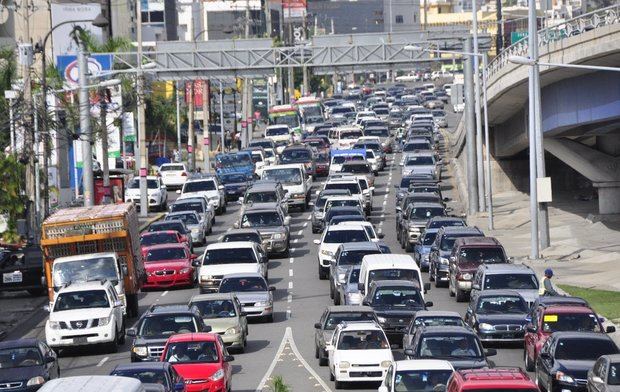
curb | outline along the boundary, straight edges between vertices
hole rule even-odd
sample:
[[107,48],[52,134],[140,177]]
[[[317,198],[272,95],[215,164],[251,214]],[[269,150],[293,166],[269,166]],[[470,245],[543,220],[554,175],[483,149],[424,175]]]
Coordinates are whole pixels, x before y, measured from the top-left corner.
[[159,212],[161,213],[157,213],[154,217],[150,218],[144,223],[140,225],[139,230],[141,232],[148,228],[151,224],[161,219],[165,214],[164,212]]

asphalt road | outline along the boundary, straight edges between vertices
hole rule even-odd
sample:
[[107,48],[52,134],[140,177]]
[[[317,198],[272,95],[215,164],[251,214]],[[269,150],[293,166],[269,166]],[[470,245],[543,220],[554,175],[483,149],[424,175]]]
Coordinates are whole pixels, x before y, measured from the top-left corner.
[[[233,385],[233,390],[245,392],[255,391],[264,385],[270,375],[282,375],[294,391],[327,391],[335,389],[330,381],[328,367],[320,367],[314,357],[314,324],[330,301],[327,281],[319,281],[317,270],[317,246],[311,242],[320,235],[311,233],[309,212],[291,212],[291,245],[293,249],[290,258],[270,259],[270,284],[276,286],[275,299],[275,319],[273,324],[254,323],[250,325],[247,351],[243,354],[235,354]],[[129,362],[129,340],[117,353],[109,354],[93,347],[62,352],[60,363],[62,376],[106,374],[116,365]],[[400,182],[400,168],[397,164],[388,166],[377,178],[372,221],[385,235],[385,240],[395,254],[403,252],[396,241],[394,230],[394,185]],[[191,296],[197,293],[197,289],[151,291],[140,294],[140,309],[144,311],[152,303],[187,303]],[[46,314],[41,310],[30,320],[24,323],[19,330],[9,334],[8,338],[35,337],[44,340],[44,326]],[[454,310],[464,314],[465,305],[456,303],[445,288],[433,287],[426,297],[434,303],[434,310]],[[216,242],[221,235],[231,228],[240,208],[236,203],[229,203],[228,212],[216,218],[213,234],[209,237],[208,242]],[[498,348],[500,353],[494,359],[497,366],[522,366],[522,347]],[[443,180],[444,195],[450,198],[453,194],[453,184],[450,171],[444,167]],[[353,385],[349,390],[376,391],[377,385]],[[454,126],[456,118],[450,113],[450,125]],[[395,352],[396,359],[402,358],[402,352]],[[203,248],[197,248],[196,253],[201,255]],[[177,196],[171,192],[169,197],[173,200]],[[128,325],[132,325],[136,320],[129,320]],[[319,186],[319,180],[315,185],[316,190]]]

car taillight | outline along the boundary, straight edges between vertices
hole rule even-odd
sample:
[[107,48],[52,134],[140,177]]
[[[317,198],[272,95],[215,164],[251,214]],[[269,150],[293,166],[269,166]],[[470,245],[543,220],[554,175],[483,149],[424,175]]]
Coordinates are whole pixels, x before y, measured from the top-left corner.
[[186,172],[182,172],[181,175],[182,176],[187,176],[187,173]]

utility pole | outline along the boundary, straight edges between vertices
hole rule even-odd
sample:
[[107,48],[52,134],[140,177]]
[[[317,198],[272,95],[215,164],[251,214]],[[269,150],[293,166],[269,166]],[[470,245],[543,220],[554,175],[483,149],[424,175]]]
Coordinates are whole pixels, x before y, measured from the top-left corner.
[[219,83],[220,110],[220,134],[221,132],[220,139],[221,137],[220,144],[220,152],[224,153],[225,141],[224,118],[224,111],[223,107],[224,103],[224,92],[221,80]]
[[[476,142],[475,121],[474,108],[475,102],[473,88],[474,81],[473,72],[473,56],[467,56],[464,60],[464,78],[465,100],[466,147],[467,169],[468,210],[468,215],[474,215],[478,210],[478,197],[476,155]],[[471,37],[466,37],[464,44],[464,52],[472,53],[472,42]]]
[[472,15],[473,51],[477,56],[473,56],[475,88],[475,107],[476,129],[476,155],[477,171],[478,203],[479,212],[485,211],[485,197],[483,155],[483,145],[481,113],[480,90],[480,75],[479,58],[477,55],[479,52],[478,37],[477,4],[477,0],[472,0]]
[[142,66],[142,55],[143,51],[142,44],[142,18],[141,1],[136,1],[136,8],[137,34],[137,109],[138,125],[139,159],[140,213],[140,216],[147,217],[149,208],[148,201],[147,177],[148,173],[148,159],[146,141],[145,101],[144,86],[144,76]]
[[189,82],[188,103],[188,140],[187,144],[188,156],[188,169],[193,172],[195,169],[195,162],[194,141],[195,137],[194,130],[194,82],[193,80]]
[[35,158],[34,162],[35,182],[35,204],[34,202],[35,210],[35,218],[34,223],[36,228],[34,232],[38,234],[35,240],[38,244],[40,239],[38,236],[41,219],[41,206],[40,177],[40,169],[39,160],[41,159],[40,148],[40,137],[38,116],[37,109],[37,101],[35,96],[34,107],[34,156]]
[[203,153],[204,169],[206,173],[210,173],[211,169],[210,164],[210,128],[210,88],[209,81],[203,79],[202,88],[202,99],[203,121]]
[[93,164],[92,147],[91,142],[92,138],[90,124],[90,102],[89,98],[87,74],[88,70],[88,54],[86,51],[86,44],[78,36],[80,29],[76,28],[74,31],[75,38],[79,41],[78,62],[79,86],[80,127],[81,140],[82,146],[82,175],[84,207],[90,207],[94,205],[94,191]]
[[100,117],[101,126],[102,162],[103,181],[104,195],[102,204],[109,204],[111,195],[110,186],[109,160],[108,155],[108,137],[107,114],[107,92],[105,88],[100,88],[99,91]]
[[177,149],[179,156],[180,159],[181,155],[181,149],[182,145],[181,136],[181,130],[180,101],[180,93],[181,91],[179,87],[179,83],[177,82],[175,83],[176,107],[176,119],[177,141]]
[[482,76],[483,86],[482,85],[483,93],[484,115],[485,150],[486,172],[485,182],[486,190],[486,200],[488,215],[488,229],[493,231],[494,227],[493,205],[492,186],[492,176],[490,156],[490,145],[489,134],[488,117],[487,94],[487,55],[486,51],[483,55],[483,72]]

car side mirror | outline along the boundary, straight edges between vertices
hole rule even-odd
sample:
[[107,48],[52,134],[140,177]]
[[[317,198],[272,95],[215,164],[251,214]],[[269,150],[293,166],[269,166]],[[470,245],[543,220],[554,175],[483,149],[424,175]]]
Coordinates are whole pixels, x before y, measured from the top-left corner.
[[513,263],[514,261],[514,257],[508,257],[507,260],[508,263]]
[[597,376],[592,376],[591,381],[594,383],[599,384],[603,384],[604,382],[601,377]]
[[429,283],[425,283],[424,286],[424,291],[426,292],[430,290],[431,288],[431,284]]
[[192,264],[193,267],[197,268],[201,266],[201,261],[196,259],[194,260],[193,260],[191,264]]
[[532,324],[528,324],[527,326],[526,324],[526,332],[531,333],[535,333],[537,332],[537,328],[533,325]]
[[383,239],[385,236],[386,235],[382,232],[381,232],[377,234],[377,236],[379,239]]
[[480,285],[478,284],[472,284],[472,290],[480,290]]
[[234,356],[230,355],[225,355],[223,359],[225,363],[226,362],[231,362],[235,360]]
[[395,209],[395,211],[399,213],[402,212],[402,208],[399,206],[398,205]]
[[181,194],[181,190],[180,189],[176,190],[175,194],[176,193],[177,194]]
[[239,223],[237,222],[236,221],[233,225],[234,228],[237,229],[239,228]]
[[454,256],[450,256],[449,259],[451,262],[456,262],[456,257]]
[[225,189],[224,185],[219,185],[218,188],[218,190],[224,190]]
[[321,323],[315,323],[314,326],[315,329],[320,329],[322,328]]
[[616,332],[616,327],[614,326],[607,326],[606,329],[606,333],[612,333]]
[[325,351],[332,351],[334,350],[334,346],[331,344],[327,344],[325,349],[327,350]]
[[284,225],[286,226],[290,225],[290,220],[291,220],[290,216],[286,216],[284,219]]
[[425,306],[428,307],[433,307],[434,303],[431,301],[427,301],[426,303],[425,301]]
[[317,195],[321,194],[320,193],[320,190],[316,190],[315,193]]
[[52,356],[46,356],[45,358],[45,362],[48,363],[52,363],[56,361],[56,357]]
[[272,292],[276,290],[276,287],[274,286],[269,286],[269,291]]
[[362,283],[358,283],[358,291],[359,289],[361,293],[362,292],[364,291],[364,284]]
[[121,300],[117,300],[115,301],[114,302],[114,307],[121,307],[123,306],[123,302]]
[[126,335],[130,337],[135,337],[137,334],[137,330],[134,328],[130,328],[126,330]]
[[551,359],[551,355],[547,352],[542,352],[539,354],[540,358],[547,360],[550,360]]
[[204,325],[203,331],[201,332],[205,332],[208,333],[212,331],[212,327],[208,325]]
[[319,245],[321,244],[321,240],[319,239],[314,239],[313,242],[315,245]]
[[497,354],[497,350],[495,349],[486,349],[484,353],[485,353],[485,356],[489,357],[498,355]]
[[411,349],[405,349],[404,352],[405,355],[409,357],[414,357],[415,355],[414,351]]
[[244,200],[244,197],[239,197],[238,199],[238,203],[241,204],[243,204]]
[[48,305],[44,305],[42,308],[44,311],[49,313],[51,310],[51,308],[49,304]]
[[363,306],[368,306],[372,305],[369,303],[371,302],[367,300],[363,300],[362,303]]

